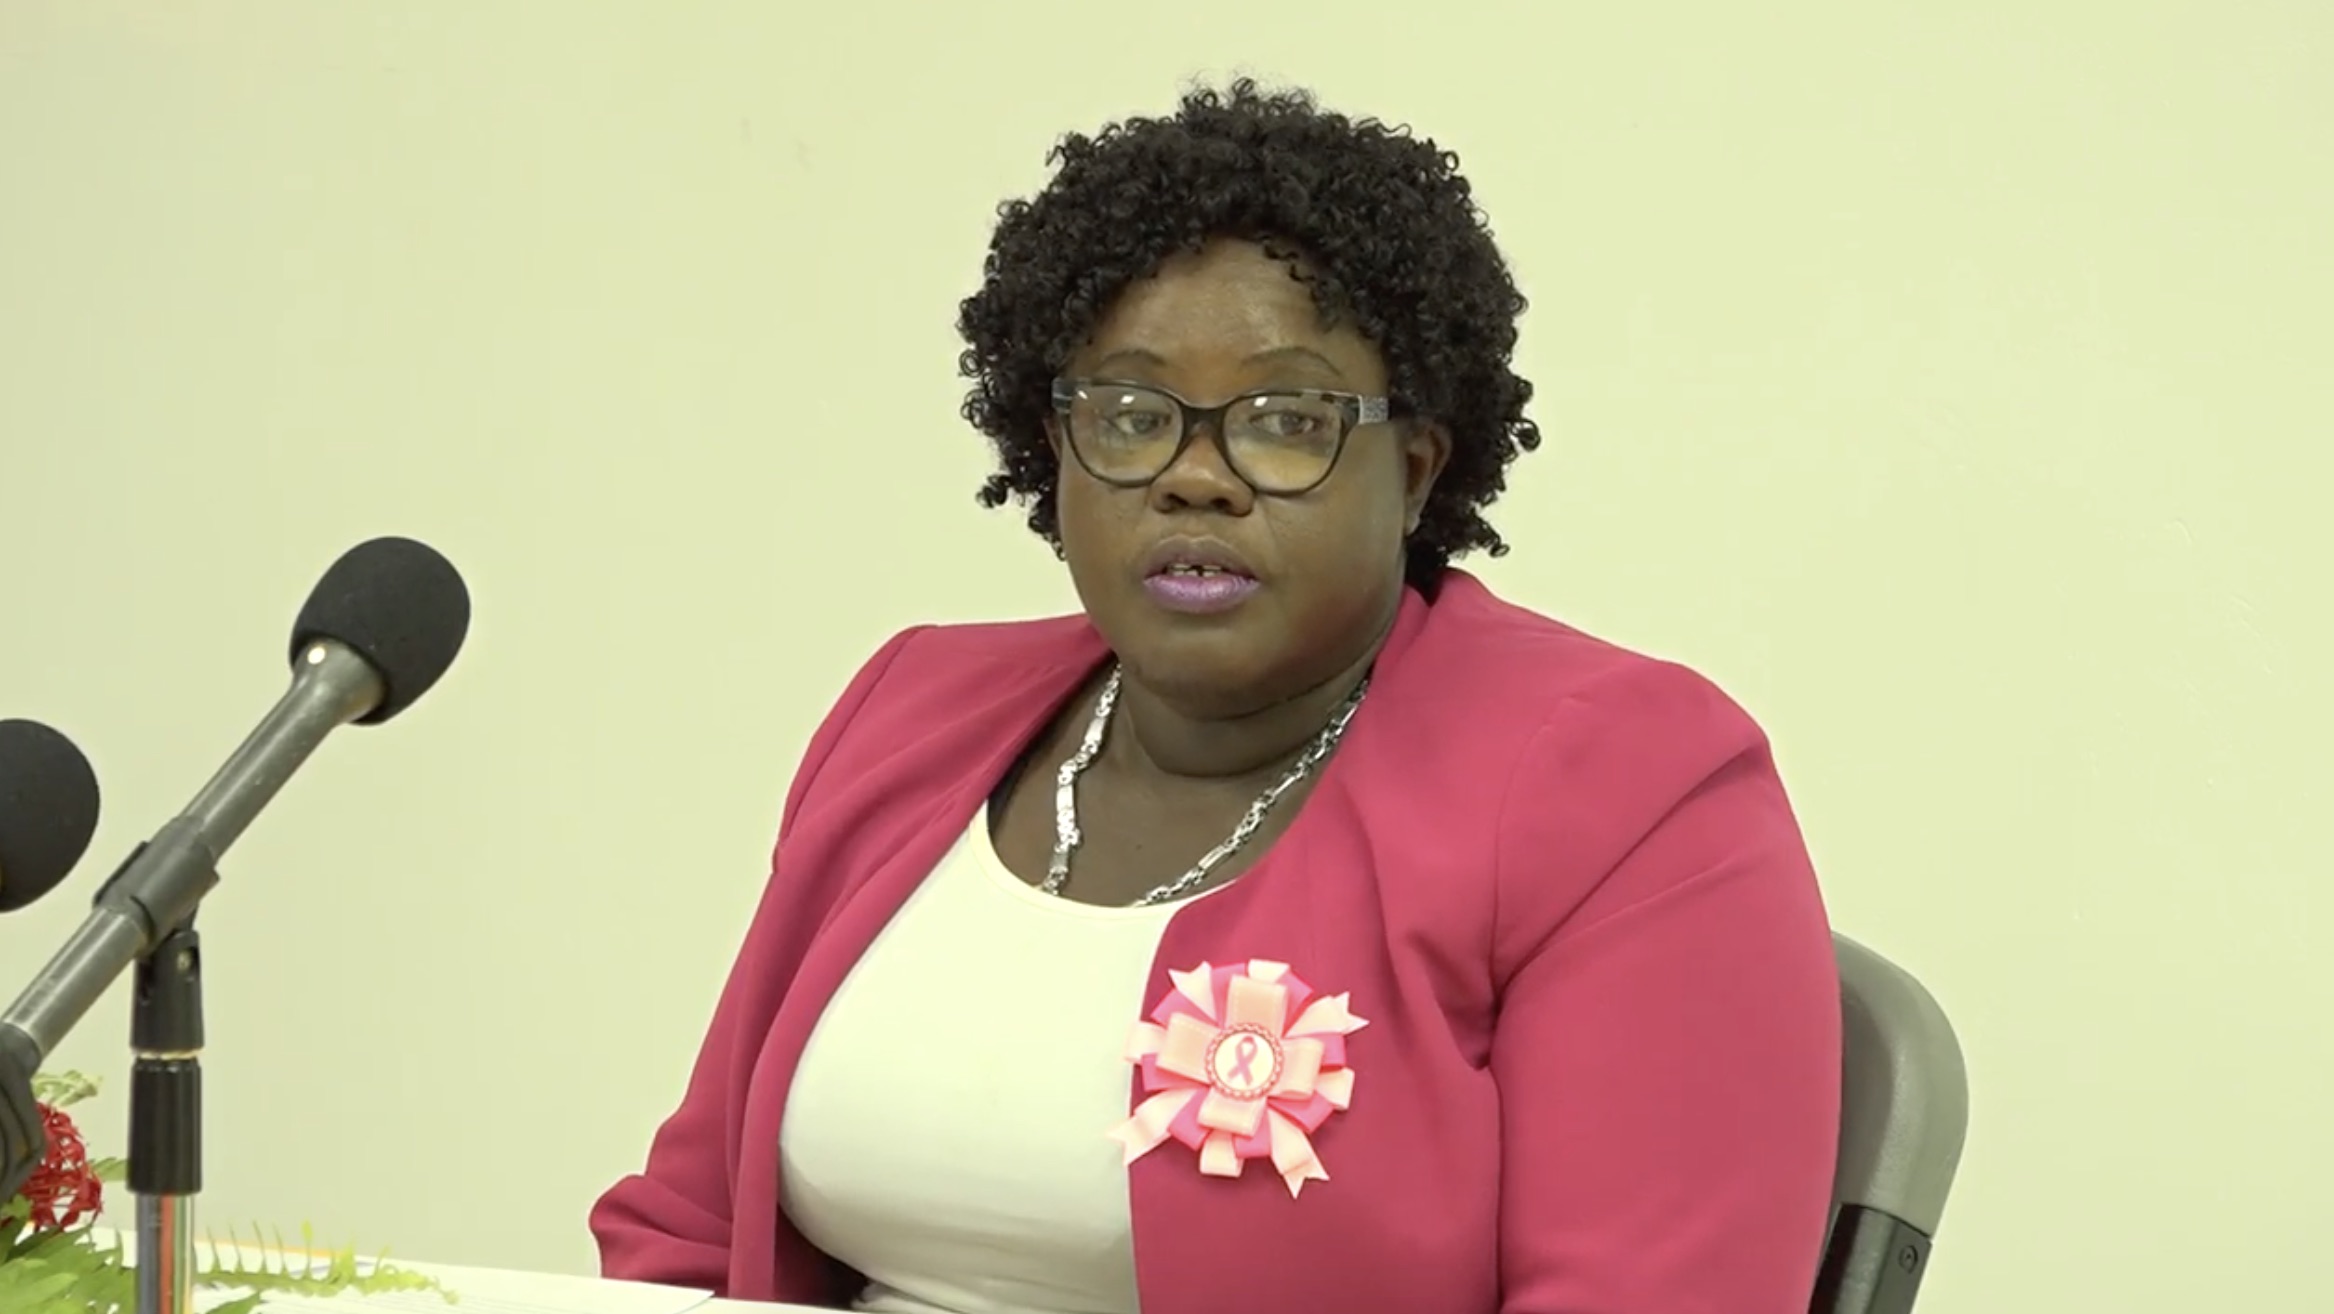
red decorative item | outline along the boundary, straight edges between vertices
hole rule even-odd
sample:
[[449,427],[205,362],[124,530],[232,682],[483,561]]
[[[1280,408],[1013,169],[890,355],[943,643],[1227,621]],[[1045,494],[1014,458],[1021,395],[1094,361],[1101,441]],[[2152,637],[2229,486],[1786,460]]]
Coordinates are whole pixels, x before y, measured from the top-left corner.
[[47,1143],[46,1155],[21,1192],[30,1205],[30,1226],[37,1231],[64,1231],[95,1218],[102,1206],[103,1185],[88,1160],[86,1145],[71,1118],[63,1111],[45,1104],[40,1106]]

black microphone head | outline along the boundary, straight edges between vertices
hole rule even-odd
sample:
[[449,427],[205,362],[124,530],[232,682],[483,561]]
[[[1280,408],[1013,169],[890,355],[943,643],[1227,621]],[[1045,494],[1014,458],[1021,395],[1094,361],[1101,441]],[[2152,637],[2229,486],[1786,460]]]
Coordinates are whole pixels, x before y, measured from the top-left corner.
[[343,554],[319,581],[297,617],[290,652],[295,666],[310,643],[335,639],[364,658],[384,680],[385,693],[380,703],[357,721],[360,725],[385,722],[426,693],[450,666],[463,645],[471,617],[467,587],[454,567],[431,547],[409,539],[386,537],[365,542]]
[[95,774],[84,754],[68,739],[46,725],[26,720],[0,720],[0,913],[28,906],[63,881],[87,850],[95,831],[100,808],[100,792]]

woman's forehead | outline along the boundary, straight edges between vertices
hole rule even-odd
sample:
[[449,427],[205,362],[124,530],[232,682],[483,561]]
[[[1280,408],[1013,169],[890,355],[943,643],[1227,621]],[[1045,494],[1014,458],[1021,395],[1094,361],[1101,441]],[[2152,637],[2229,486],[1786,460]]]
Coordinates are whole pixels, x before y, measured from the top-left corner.
[[1167,261],[1151,276],[1129,285],[1103,316],[1081,357],[1092,363],[1113,360],[1164,370],[1209,372],[1262,367],[1326,370],[1340,377],[1381,372],[1373,348],[1351,327],[1331,325],[1321,311],[1311,289],[1286,262],[1249,243],[1223,242]]

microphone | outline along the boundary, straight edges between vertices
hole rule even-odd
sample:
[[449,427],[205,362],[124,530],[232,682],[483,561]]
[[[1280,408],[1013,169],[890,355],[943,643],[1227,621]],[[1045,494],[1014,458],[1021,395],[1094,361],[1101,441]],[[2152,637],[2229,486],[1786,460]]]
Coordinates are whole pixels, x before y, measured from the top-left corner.
[[[95,774],[83,753],[63,735],[38,721],[0,719],[0,913],[31,905],[61,882],[85,853],[98,820],[100,797]],[[0,1167],[24,1161],[37,1165],[45,1151],[45,1128],[31,1084],[34,1069],[0,1061]],[[9,1186],[0,1198],[13,1198],[16,1187]]]
[[39,721],[0,719],[0,914],[30,906],[62,881],[84,855],[96,829],[101,795],[95,775],[84,754],[66,737]]
[[[459,573],[433,549],[409,539],[380,537],[349,550],[322,576],[299,613],[291,635],[292,686],[183,812],[136,849],[99,892],[94,911],[0,1018],[0,1084],[29,1076],[120,975],[135,964],[140,968],[135,1043],[140,1059],[177,1053],[190,1065],[200,1046],[198,955],[190,922],[201,900],[219,883],[216,864],[330,732],[344,725],[385,723],[428,692],[450,666],[467,636],[471,601]],[[0,1200],[12,1196],[39,1161],[20,1162],[19,1147],[9,1143],[0,1162]],[[187,1125],[162,1134],[190,1142],[199,1107],[179,1111]],[[133,1177],[142,1175],[135,1126],[131,1153]],[[199,1175],[189,1163],[165,1174],[186,1180]],[[193,1181],[182,1180],[165,1195],[192,1195]],[[143,1091],[134,1073],[133,1105]],[[165,1045],[156,1030],[177,1038]]]

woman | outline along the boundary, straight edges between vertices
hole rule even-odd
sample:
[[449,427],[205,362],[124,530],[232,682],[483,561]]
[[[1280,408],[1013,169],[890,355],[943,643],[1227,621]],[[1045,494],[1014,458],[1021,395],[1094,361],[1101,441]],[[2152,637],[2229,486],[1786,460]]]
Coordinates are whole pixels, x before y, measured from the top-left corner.
[[1839,1086],[1837,978],[1815,878],[1761,731],[1704,680],[1500,601],[1450,561],[1503,545],[1483,516],[1515,455],[1538,444],[1510,358],[1522,301],[1451,157],[1406,134],[1242,84],[1062,145],[1047,189],[1002,211],[982,288],[963,305],[969,417],[1001,454],[985,503],[1017,498],[1069,568],[1084,614],[1060,620],[908,630],[866,665],[816,734],[790,790],[769,883],[679,1109],[592,1215],[608,1276],[710,1287],[732,1296],[874,1311],[1199,1314],[1802,1314],[1827,1223]]

